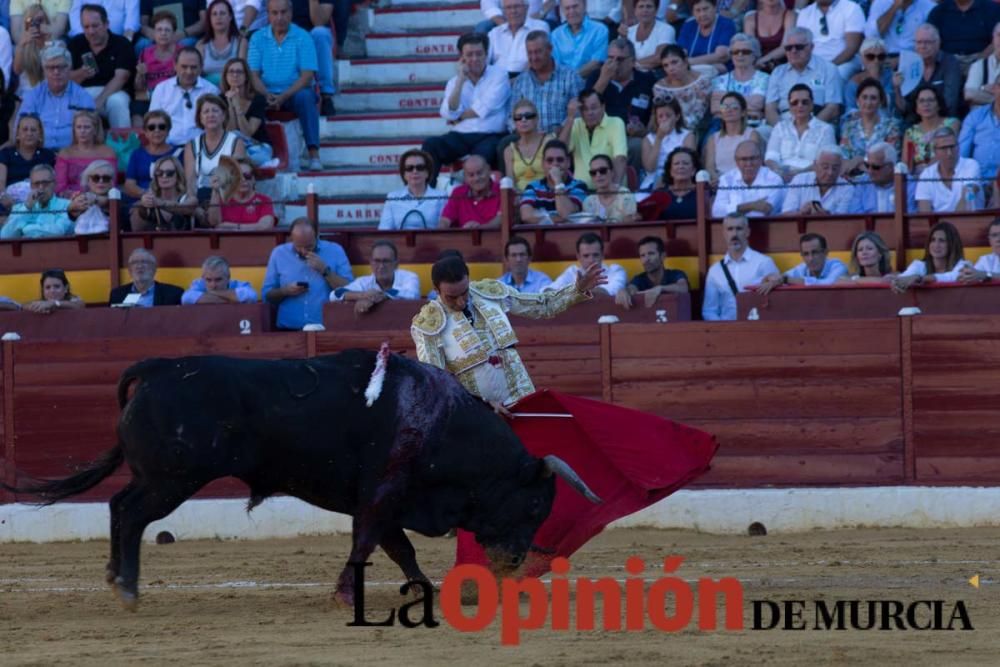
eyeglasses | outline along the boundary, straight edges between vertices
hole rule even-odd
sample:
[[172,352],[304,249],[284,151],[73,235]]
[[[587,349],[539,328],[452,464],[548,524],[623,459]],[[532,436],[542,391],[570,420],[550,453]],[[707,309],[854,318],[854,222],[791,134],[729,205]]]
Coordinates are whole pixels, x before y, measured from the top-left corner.
[[783,47],[785,52],[797,51],[801,51],[805,50],[808,46],[807,44],[788,44]]
[[512,117],[516,122],[521,121],[531,120],[537,118],[538,114],[533,112],[524,112],[526,113],[516,114]]
[[934,148],[935,151],[949,151],[949,152],[957,150],[957,142],[952,144],[944,145],[935,145]]
[[193,109],[193,104],[190,95],[190,91],[185,91],[183,94],[183,99],[185,103],[185,107],[188,109]]
[[45,65],[44,68],[46,71],[55,72],[63,71],[69,69],[69,65],[63,64],[61,65]]
[[160,170],[156,171],[156,177],[169,177],[176,176],[177,172],[174,168],[170,170]]
[[888,163],[879,164],[875,164],[865,161],[864,164],[865,168],[872,170],[876,170],[884,168]]
[[610,168],[606,167],[601,167],[597,168],[591,169],[589,171],[590,176],[593,177],[599,175],[605,175],[610,172]]
[[146,131],[167,131],[168,127],[166,123],[151,123],[146,126]]
[[150,266],[155,265],[155,262],[151,260],[135,260],[128,262],[128,266]]
[[752,55],[752,50],[746,49],[731,49],[729,53],[733,56],[743,56]]
[[249,171],[245,172],[241,171],[241,175],[244,180],[254,180],[255,176],[253,172]]
[[566,161],[566,157],[562,156],[556,157],[545,157],[544,162],[548,164],[563,163]]
[[821,14],[820,17],[820,34],[824,36],[829,35],[829,29],[827,20],[826,16]]
[[808,99],[793,99],[795,100],[790,100],[789,104],[791,107],[802,106],[807,106],[812,104],[812,101]]
[[39,180],[31,182],[31,187],[36,188],[45,187],[54,184],[54,179],[46,179],[44,180]]
[[428,168],[426,164],[420,163],[422,164],[408,164],[404,166],[404,171],[409,172],[428,171]]
[[113,179],[113,176],[108,174],[93,174],[89,176],[91,182],[96,182],[111,183]]
[[878,53],[868,53],[864,54],[864,58],[870,61],[877,60],[881,62],[887,60],[887,54],[883,52]]

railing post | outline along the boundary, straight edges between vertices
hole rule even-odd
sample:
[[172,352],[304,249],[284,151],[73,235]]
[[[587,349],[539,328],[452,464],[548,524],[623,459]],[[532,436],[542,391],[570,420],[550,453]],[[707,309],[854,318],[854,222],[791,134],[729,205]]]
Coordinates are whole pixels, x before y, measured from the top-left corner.
[[120,286],[120,274],[122,250],[121,245],[120,223],[121,207],[120,203],[121,193],[117,188],[112,188],[109,192],[109,248],[108,259],[110,275],[110,285],[112,289]]
[[[3,482],[10,486],[16,485],[16,446],[14,416],[14,338],[15,334],[8,334],[0,344],[0,355],[2,355],[2,374],[3,382],[0,394],[3,410],[3,439],[2,443],[4,454],[5,465],[3,471]],[[0,489],[0,503],[15,501],[15,496]]]
[[306,216],[312,224],[316,233],[318,239],[319,231],[319,209],[318,198],[315,191],[315,185],[312,181],[307,184],[306,205]]
[[895,208],[893,216],[893,227],[894,247],[896,254],[894,270],[901,271],[906,268],[906,247],[907,213],[906,208],[908,203],[907,190],[907,168],[904,162],[898,162],[894,169],[894,192]]
[[512,227],[514,223],[514,213],[515,199],[514,182],[512,178],[508,177],[503,177],[500,182],[501,194],[501,225],[500,248],[497,249],[498,256],[503,256],[503,252],[507,242],[512,234]]
[[705,170],[701,170],[696,175],[696,190],[697,236],[698,246],[697,250],[698,262],[699,284],[703,286],[708,269],[708,262],[711,246],[711,229],[708,221],[707,190],[710,174]]
[[600,342],[601,372],[602,398],[604,402],[611,403],[614,399],[612,371],[611,344],[611,325],[607,324],[599,324]]
[[913,420],[913,376],[912,353],[912,329],[913,317],[900,315],[897,319],[900,325],[901,401],[901,416],[903,440],[903,471],[904,483],[910,484],[917,482],[915,442]]

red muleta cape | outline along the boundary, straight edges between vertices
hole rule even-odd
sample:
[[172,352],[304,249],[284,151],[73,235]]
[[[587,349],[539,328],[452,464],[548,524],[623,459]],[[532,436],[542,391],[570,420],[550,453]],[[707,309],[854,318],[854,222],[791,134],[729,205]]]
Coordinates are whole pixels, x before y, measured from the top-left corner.
[[[557,556],[569,557],[608,524],[657,502],[706,472],[718,446],[712,435],[660,417],[620,406],[542,389],[526,397],[509,409],[516,414],[558,414],[572,417],[520,416],[508,422],[530,453],[538,457],[553,454],[567,462],[602,500],[601,504],[593,504],[559,478],[552,511],[535,536],[534,545],[555,552],[542,557],[532,552],[519,576],[540,576],[549,570],[550,560]],[[459,530],[456,564],[488,564],[488,559],[472,533]]]

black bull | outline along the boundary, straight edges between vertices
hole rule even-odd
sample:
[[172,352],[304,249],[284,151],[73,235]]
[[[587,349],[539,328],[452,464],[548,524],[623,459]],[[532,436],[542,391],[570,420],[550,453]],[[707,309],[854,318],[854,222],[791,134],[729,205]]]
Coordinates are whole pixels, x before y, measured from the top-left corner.
[[[380,545],[410,580],[426,581],[404,528],[437,537],[457,526],[472,532],[487,551],[498,572],[518,567],[529,549],[534,534],[551,510],[555,492],[554,471],[596,501],[573,471],[555,457],[536,458],[529,454],[508,426],[489,407],[468,393],[451,375],[433,367],[395,355],[389,356],[381,396],[368,408],[364,394],[376,362],[375,352],[355,350],[307,360],[244,360],[212,356],[144,360],[125,370],[118,384],[118,444],[75,475],[61,480],[38,481],[9,490],[34,495],[49,504],[89,490],[126,462],[133,479],[110,500],[110,557],[106,574],[126,608],[136,607],[141,537],[148,524],[169,514],[209,482],[230,475],[250,486],[249,510],[273,494],[283,493],[328,510],[353,515],[351,562],[364,561]],[[338,581],[336,597],[347,604],[353,600],[353,568],[345,567]]]

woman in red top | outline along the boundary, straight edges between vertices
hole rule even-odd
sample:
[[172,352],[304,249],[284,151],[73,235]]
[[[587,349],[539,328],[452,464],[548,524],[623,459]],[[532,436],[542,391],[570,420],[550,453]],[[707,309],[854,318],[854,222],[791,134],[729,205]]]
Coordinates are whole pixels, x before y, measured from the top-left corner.
[[254,188],[255,178],[251,162],[245,158],[237,158],[241,178],[236,190],[232,197],[223,201],[219,188],[213,188],[211,204],[208,213],[208,224],[218,229],[243,230],[261,230],[273,228],[276,222],[272,201],[268,196],[256,192]]

